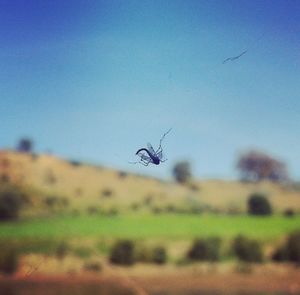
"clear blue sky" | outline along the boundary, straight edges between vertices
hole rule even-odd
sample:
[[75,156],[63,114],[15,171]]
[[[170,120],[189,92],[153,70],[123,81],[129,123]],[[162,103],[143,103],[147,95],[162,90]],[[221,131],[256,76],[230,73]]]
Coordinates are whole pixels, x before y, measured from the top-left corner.
[[[126,170],[168,178],[175,161],[186,159],[192,161],[194,174],[200,177],[219,177],[230,178],[236,176],[234,165],[238,153],[252,147],[261,149],[287,162],[292,176],[300,179],[300,1],[118,1],[1,1],[0,2],[0,107],[1,128],[0,147],[14,147],[19,137],[28,136],[34,140],[37,152],[49,150],[62,157],[83,160]],[[134,152],[149,141],[156,147],[161,135],[170,127],[174,128],[164,142],[164,149],[169,161],[160,166],[146,167],[126,163],[135,160]],[[222,63],[225,58],[237,55],[247,49],[247,53],[234,62]]]

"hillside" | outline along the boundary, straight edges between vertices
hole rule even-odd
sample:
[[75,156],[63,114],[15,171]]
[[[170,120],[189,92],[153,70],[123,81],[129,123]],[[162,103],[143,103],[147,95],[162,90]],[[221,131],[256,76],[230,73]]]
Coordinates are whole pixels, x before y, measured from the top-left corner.
[[63,160],[51,155],[34,155],[9,151],[0,151],[0,178],[2,182],[13,182],[29,188],[34,192],[33,203],[38,205],[41,201],[50,207],[68,210],[75,212],[90,210],[99,211],[149,210],[156,212],[163,210],[192,210],[194,209],[237,213],[245,211],[248,197],[252,192],[262,192],[268,197],[276,211],[281,211],[290,208],[300,212],[300,192],[269,182],[264,182],[257,184],[234,181],[213,180],[197,181],[185,186],[174,183],[128,173],[97,166],[87,165],[79,162]]

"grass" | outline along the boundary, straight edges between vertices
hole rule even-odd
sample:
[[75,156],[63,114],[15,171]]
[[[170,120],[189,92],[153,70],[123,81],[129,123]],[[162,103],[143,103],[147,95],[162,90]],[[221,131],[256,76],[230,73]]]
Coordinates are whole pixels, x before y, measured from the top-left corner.
[[196,237],[218,236],[224,239],[230,239],[240,233],[250,237],[265,241],[275,240],[292,231],[300,228],[300,214],[292,218],[287,218],[279,215],[275,215],[270,217],[254,217],[245,215],[233,216],[206,214],[198,216],[196,215],[163,214],[157,215],[138,215],[100,216],[62,216],[49,219],[42,219],[14,222],[0,223],[0,240],[11,239],[40,238],[47,239],[73,237],[112,238],[151,239],[172,239],[179,240],[192,239]]

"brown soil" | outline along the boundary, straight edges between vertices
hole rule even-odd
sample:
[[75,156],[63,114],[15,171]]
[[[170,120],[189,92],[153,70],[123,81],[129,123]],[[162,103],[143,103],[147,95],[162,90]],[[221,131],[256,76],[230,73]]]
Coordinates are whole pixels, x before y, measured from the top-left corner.
[[136,267],[128,268],[114,268],[113,272],[96,274],[83,273],[72,275],[68,274],[47,276],[40,274],[35,274],[29,277],[25,277],[20,274],[10,278],[4,277],[0,278],[0,284],[18,283],[19,284],[33,283],[46,285],[59,284],[74,286],[83,284],[87,286],[97,285],[103,288],[106,286],[113,286],[114,292],[108,294],[136,294],[140,295],[165,293],[178,295],[189,294],[193,292],[220,292],[223,294],[233,294],[237,292],[246,292],[250,293],[263,292],[291,294],[300,294],[300,269],[291,265],[281,265],[267,264],[238,269],[233,265],[225,267],[217,265],[212,267],[195,266],[179,267],[157,267],[141,265]]

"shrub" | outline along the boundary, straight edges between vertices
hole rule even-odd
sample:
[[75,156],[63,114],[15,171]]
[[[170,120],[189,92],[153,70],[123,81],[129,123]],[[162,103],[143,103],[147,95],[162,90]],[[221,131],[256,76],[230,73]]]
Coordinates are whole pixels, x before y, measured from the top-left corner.
[[23,204],[24,194],[19,188],[12,186],[6,186],[6,185],[1,187],[0,192],[0,220],[14,220],[18,218],[19,216],[20,210]]
[[57,197],[53,196],[47,196],[44,200],[45,203],[48,207],[53,208],[56,203],[57,205]]
[[131,210],[136,211],[140,209],[141,208],[141,204],[140,204],[136,202],[135,202],[131,204],[130,207]]
[[117,208],[113,207],[109,209],[108,209],[106,213],[108,216],[115,216],[119,214],[119,210]]
[[300,263],[300,231],[296,231],[298,232],[291,233],[288,238],[286,246],[289,260],[293,262]]
[[129,240],[121,240],[117,242],[116,243],[113,247],[110,254],[110,262],[114,264],[125,265],[129,266],[134,264],[136,259],[135,254],[135,247],[133,242]]
[[293,217],[295,214],[294,210],[289,208],[290,209],[286,209],[284,212],[284,216],[287,217]]
[[136,261],[141,262],[147,263],[151,262],[151,257],[152,255],[151,250],[150,248],[143,245],[138,247],[137,246],[135,257],[136,255]]
[[44,201],[45,205],[51,209],[56,210],[63,209],[69,206],[69,199],[65,198],[67,197],[48,196],[44,199]]
[[82,165],[83,164],[79,161],[75,160],[69,160],[69,164],[73,166],[74,167],[78,167]]
[[157,264],[162,264],[166,263],[167,259],[167,252],[165,248],[161,246],[156,246],[158,247],[153,248],[152,253],[152,261]]
[[211,261],[216,261],[220,259],[220,253],[221,239],[217,237],[210,237],[212,238],[202,239],[198,239],[194,241],[190,249],[187,253],[187,258],[190,260],[202,261],[206,260]]
[[279,247],[278,247],[274,252],[272,256],[272,260],[279,262],[288,261],[289,259],[288,249],[287,249],[286,245],[284,245]]
[[252,215],[268,215],[272,214],[272,209],[270,204],[268,200],[264,195],[260,194],[254,194],[250,196],[248,200],[248,213]]
[[15,248],[10,246],[11,247],[5,246],[1,246],[0,253],[0,272],[4,273],[2,274],[10,275],[14,274],[17,270],[18,269],[19,257],[18,252]]
[[101,195],[103,196],[101,197],[108,198],[112,197],[113,193],[113,191],[111,189],[107,188],[105,189],[103,189]]
[[200,190],[199,186],[197,184],[193,183],[192,182],[189,186],[189,189],[192,191],[196,192]]
[[38,160],[39,156],[37,153],[31,153],[31,157],[32,161],[34,161]]
[[92,206],[89,206],[87,209],[87,213],[90,215],[95,215],[99,214],[100,210],[96,207]]
[[127,177],[128,175],[128,173],[123,171],[119,171],[118,174],[119,178],[121,178],[122,179]]
[[140,246],[136,251],[136,261],[147,263],[151,263],[162,264],[166,263],[167,259],[167,253],[166,249],[162,246],[157,246],[153,248],[148,247],[144,246]]
[[168,204],[165,209],[165,211],[169,213],[173,213],[176,212],[176,207],[172,204]]
[[95,272],[100,272],[102,270],[102,266],[100,262],[95,261],[91,261],[89,262],[88,262],[84,264],[84,268],[86,271]]
[[31,139],[27,138],[21,138],[18,143],[17,147],[17,151],[21,152],[28,153],[32,152],[33,148],[33,143]]
[[154,207],[151,209],[153,214],[161,214],[163,211],[163,209],[159,207],[155,206],[157,207]]
[[282,245],[277,248],[274,252],[272,256],[272,259],[279,262],[284,261],[289,261],[293,262],[300,263],[300,231],[297,231],[292,233],[287,237],[287,241]]
[[89,258],[91,256],[92,252],[93,251],[89,248],[85,247],[78,247],[73,250],[75,256],[85,259],[83,258]]
[[59,243],[56,250],[56,254],[57,258],[62,259],[66,256],[70,249],[69,245],[65,242],[64,241],[60,243]]
[[183,161],[176,164],[173,169],[173,174],[175,178],[176,181],[180,183],[186,183],[191,177],[191,172],[190,163],[186,161]]
[[233,253],[237,256],[239,260],[246,262],[262,262],[263,258],[263,255],[261,246],[259,242],[255,240],[249,239],[248,238],[241,235],[239,235],[234,239],[232,247]]

